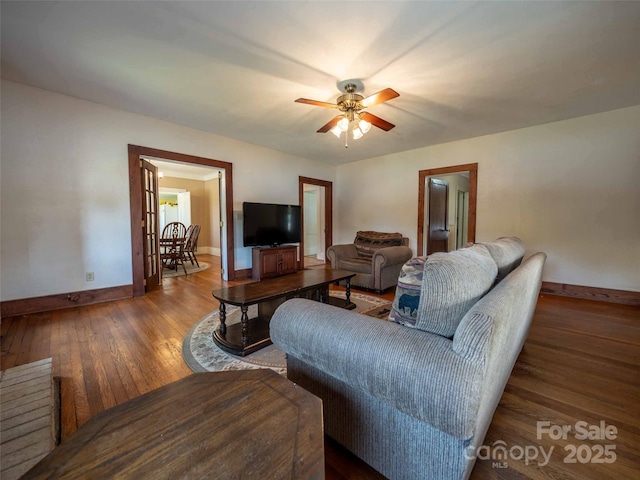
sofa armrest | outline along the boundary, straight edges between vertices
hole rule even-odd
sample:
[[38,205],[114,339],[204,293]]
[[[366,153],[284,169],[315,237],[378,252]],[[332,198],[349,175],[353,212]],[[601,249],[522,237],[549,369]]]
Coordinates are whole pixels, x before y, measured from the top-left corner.
[[402,265],[413,256],[413,253],[409,247],[400,246],[398,247],[387,247],[376,250],[373,256],[373,264],[380,264],[381,266],[388,265],[397,265],[398,263]]
[[386,247],[378,250],[372,255],[374,268],[378,270],[386,266],[393,265],[404,265],[413,255],[412,250],[406,246],[396,246],[392,247]]
[[363,391],[391,405],[395,408],[457,438],[467,439],[472,437],[478,405],[483,364],[456,354],[450,339],[309,300],[292,299],[279,306],[271,320],[270,327],[272,341],[287,354],[319,369],[339,380]]
[[340,259],[357,257],[358,256],[356,248],[354,244],[341,244],[339,245],[334,245],[330,246],[327,250],[327,256],[331,262],[331,266],[333,269],[337,269],[337,263]]
[[406,246],[394,246],[382,248],[375,252],[372,258],[373,288],[377,291],[382,291],[391,286],[397,285],[399,276],[403,266],[413,255],[412,250]]

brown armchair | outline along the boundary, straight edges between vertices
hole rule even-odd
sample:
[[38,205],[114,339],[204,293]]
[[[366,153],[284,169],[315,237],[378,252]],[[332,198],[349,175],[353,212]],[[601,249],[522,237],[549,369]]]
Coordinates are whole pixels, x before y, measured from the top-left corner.
[[357,274],[351,281],[351,285],[373,290],[380,293],[388,288],[396,285],[402,267],[413,255],[412,251],[408,246],[408,238],[404,237],[399,233],[388,233],[369,231],[358,231],[353,244],[334,245],[328,248],[327,253],[332,268],[350,271]]

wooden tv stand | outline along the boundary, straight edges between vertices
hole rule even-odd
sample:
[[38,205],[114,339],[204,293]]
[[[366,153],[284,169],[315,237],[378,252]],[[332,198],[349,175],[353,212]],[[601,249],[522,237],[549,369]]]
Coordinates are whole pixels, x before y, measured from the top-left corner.
[[296,272],[298,263],[297,254],[298,249],[297,245],[287,245],[275,247],[254,247],[252,250],[252,279],[258,281],[263,279],[276,277]]

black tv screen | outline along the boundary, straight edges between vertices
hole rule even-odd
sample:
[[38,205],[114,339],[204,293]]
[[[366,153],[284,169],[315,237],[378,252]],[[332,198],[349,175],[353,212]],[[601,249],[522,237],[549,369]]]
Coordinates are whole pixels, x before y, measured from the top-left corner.
[[256,246],[272,246],[291,243],[299,243],[301,239],[301,207],[297,205],[286,205],[244,202],[243,207],[243,242],[245,247]]

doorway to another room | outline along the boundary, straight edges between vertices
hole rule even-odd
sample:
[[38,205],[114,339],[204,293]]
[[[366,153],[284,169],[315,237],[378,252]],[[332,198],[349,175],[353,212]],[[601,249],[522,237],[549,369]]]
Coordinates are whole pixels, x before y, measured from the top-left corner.
[[436,252],[447,252],[463,247],[466,243],[475,241],[476,217],[477,179],[477,163],[419,171],[418,256],[429,255]]
[[[223,280],[235,280],[233,216],[232,163],[144,147],[129,145],[129,163],[132,247],[133,290],[135,296],[143,295],[159,285],[167,259],[171,259],[176,275],[179,269],[187,274],[187,264],[199,268],[198,259],[203,255],[214,260]],[[166,225],[172,226],[172,238],[163,238],[163,230]],[[197,239],[196,249],[189,251],[190,239]],[[164,226],[160,228],[161,220]]]
[[332,245],[332,182],[304,177],[299,177],[299,199],[302,210],[302,233],[300,247],[300,268],[324,268],[326,261],[326,249]]

